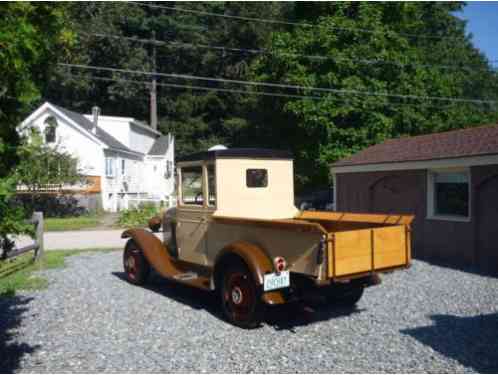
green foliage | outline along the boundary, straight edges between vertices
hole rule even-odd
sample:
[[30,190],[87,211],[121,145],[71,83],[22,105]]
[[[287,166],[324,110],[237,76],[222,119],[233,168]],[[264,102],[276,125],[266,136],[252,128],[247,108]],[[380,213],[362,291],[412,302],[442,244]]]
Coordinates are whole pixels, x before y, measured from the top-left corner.
[[78,159],[62,149],[59,144],[53,146],[46,144],[38,134],[34,133],[30,138],[26,139],[19,148],[19,157],[20,161],[16,167],[15,176],[18,184],[27,187],[30,192],[35,192],[49,185],[61,186],[66,185],[72,185],[83,182],[83,177],[78,170]]
[[[464,22],[451,14],[462,7],[459,3],[328,3],[315,12],[306,12],[309,6],[302,4],[296,5],[296,15],[300,15],[303,22],[317,24],[315,28],[302,27],[272,34],[271,48],[276,54],[261,57],[254,65],[255,79],[271,82],[291,82],[298,85],[356,91],[395,93],[421,96],[498,98],[496,73],[489,67],[485,58],[477,52],[464,32]],[[284,100],[268,98],[264,107],[272,108],[272,133],[284,136],[296,155],[296,168],[300,178],[300,185],[321,185],[328,183],[328,164],[388,138],[429,133],[484,123],[498,118],[496,107],[434,101],[412,100],[370,95],[345,95],[326,93],[323,100],[301,99]],[[455,61],[475,67],[469,71],[436,67],[430,64],[455,65]],[[444,38],[428,39],[412,37],[405,35],[438,34],[439,29]],[[330,59],[308,59],[295,55],[296,51],[301,54],[330,56]],[[377,59],[400,62],[396,64],[374,63]],[[300,94],[311,95],[321,94],[311,90],[304,90]],[[364,33],[365,28],[374,33]]]
[[[92,35],[91,32],[149,39],[154,31],[158,40],[173,42],[157,46],[157,71],[241,80],[252,80],[348,90],[429,96],[498,99],[498,78],[486,59],[472,44],[471,38],[465,35],[465,23],[453,14],[463,7],[463,3],[405,2],[372,3],[326,2],[266,2],[254,3],[232,2],[184,2],[180,7],[217,13],[313,24],[317,27],[298,26],[230,20],[125,3],[77,3],[68,4],[78,38],[77,48],[68,62],[146,71],[152,70],[152,48],[150,44]],[[371,95],[343,95],[305,90],[289,90],[285,92],[301,95],[322,95],[324,100],[283,98],[165,87],[158,87],[159,129],[175,133],[177,157],[221,143],[231,147],[267,147],[293,150],[298,189],[329,185],[328,168],[329,163],[389,138],[429,133],[496,121],[498,117],[496,106],[394,98]],[[129,74],[73,70],[77,77],[69,76],[67,68],[59,68],[44,95],[50,100],[76,110],[86,111],[97,102],[102,107],[104,114],[130,116],[145,120],[149,118],[148,87],[128,82],[106,82],[89,79],[95,75],[110,78],[142,79]],[[161,82],[226,89],[259,90],[238,85],[160,78]],[[272,54],[260,54],[201,48],[206,45],[269,50]],[[325,59],[303,57],[298,54],[330,57]],[[424,38],[417,35],[431,35],[437,38]],[[443,68],[430,65],[459,66]]]
[[30,227],[23,222],[25,218],[21,209],[13,205],[11,198],[17,182],[12,173],[18,161],[18,153],[19,139],[16,128],[24,115],[26,115],[40,97],[40,92],[47,81],[47,74],[54,67],[58,57],[68,52],[74,37],[68,28],[66,11],[68,4],[17,2],[8,2],[0,4],[0,73],[0,219],[0,238],[4,242],[6,234],[16,234],[28,231]]
[[143,227],[147,226],[149,219],[159,214],[161,209],[152,204],[141,204],[136,208],[120,211],[118,221],[118,225],[123,227],[127,227],[138,226]]
[[15,190],[15,186],[16,182],[14,176],[10,176],[6,178],[0,179],[0,240],[1,242],[0,247],[2,247],[6,250],[8,250],[8,245],[7,234],[13,234],[26,233],[32,235],[34,230],[32,224],[28,224],[25,220],[26,218],[22,207],[14,205],[11,199],[12,197],[12,191]]

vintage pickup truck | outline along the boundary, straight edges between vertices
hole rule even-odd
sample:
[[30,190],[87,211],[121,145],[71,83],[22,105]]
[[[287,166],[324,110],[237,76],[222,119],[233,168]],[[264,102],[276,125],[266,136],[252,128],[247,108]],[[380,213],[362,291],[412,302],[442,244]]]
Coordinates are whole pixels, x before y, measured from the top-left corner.
[[127,279],[133,284],[144,284],[151,267],[163,277],[198,288],[215,291],[219,294],[223,313],[228,321],[240,327],[251,328],[258,326],[263,318],[265,305],[274,305],[302,299],[314,294],[330,302],[353,305],[362,297],[364,287],[380,283],[379,273],[408,267],[410,263],[410,225],[414,216],[406,215],[362,214],[338,212],[301,211],[294,206],[293,161],[288,152],[265,149],[227,149],[201,152],[177,161],[177,207],[167,211],[162,218],[151,218],[149,228],[157,232],[162,225],[164,236],[163,242],[147,229],[128,229],[121,236],[129,239],[125,247],[123,260]]

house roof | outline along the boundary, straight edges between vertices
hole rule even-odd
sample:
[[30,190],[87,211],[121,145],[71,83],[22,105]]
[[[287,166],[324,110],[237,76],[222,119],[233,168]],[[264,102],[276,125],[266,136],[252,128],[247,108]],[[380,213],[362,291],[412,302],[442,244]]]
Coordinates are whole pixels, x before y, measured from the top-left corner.
[[367,148],[349,157],[332,164],[332,167],[355,166],[374,164],[408,162],[458,158],[477,156],[498,154],[498,124],[456,130],[433,134],[387,140],[384,142]]
[[[124,145],[111,135],[99,127],[97,128],[95,136],[102,142],[109,147],[112,148],[129,152],[137,153]],[[86,130],[91,132],[93,127],[93,123],[81,114],[72,111],[56,105],[50,104],[55,108],[61,112]]]
[[190,154],[178,159],[178,161],[187,161],[210,160],[220,158],[250,158],[273,159],[292,159],[292,155],[289,151],[271,149],[257,148],[234,148],[230,149],[226,149],[206,151]]
[[160,136],[163,134],[161,133],[155,129],[154,129],[145,123],[142,122],[134,119],[131,119],[131,124],[139,128],[149,132],[155,135]]
[[169,145],[169,137],[167,136],[162,135],[161,137],[157,138],[148,153],[148,155],[163,155],[167,152]]

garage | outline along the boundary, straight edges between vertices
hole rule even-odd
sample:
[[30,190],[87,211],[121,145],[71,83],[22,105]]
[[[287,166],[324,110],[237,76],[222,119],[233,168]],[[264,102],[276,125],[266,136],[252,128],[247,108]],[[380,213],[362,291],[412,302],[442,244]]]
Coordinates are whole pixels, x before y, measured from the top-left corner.
[[414,257],[439,263],[474,269],[480,272],[498,274],[498,247],[495,236],[498,230],[498,125],[491,125],[420,136],[392,139],[365,149],[330,166],[335,183],[336,205],[338,211],[378,213],[410,213],[416,216],[412,229]]

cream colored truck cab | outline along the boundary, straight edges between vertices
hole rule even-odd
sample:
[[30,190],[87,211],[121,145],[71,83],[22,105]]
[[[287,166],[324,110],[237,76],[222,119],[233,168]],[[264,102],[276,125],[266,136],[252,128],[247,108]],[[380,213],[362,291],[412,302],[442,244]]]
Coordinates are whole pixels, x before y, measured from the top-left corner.
[[166,278],[197,287],[218,292],[225,317],[234,324],[248,328],[257,326],[262,318],[265,304],[273,305],[317,295],[334,302],[354,304],[362,297],[364,287],[380,283],[378,273],[406,267],[410,264],[410,223],[414,217],[407,215],[385,215],[306,211],[299,211],[294,205],[293,162],[290,154],[283,151],[264,149],[225,149],[198,153],[177,161],[177,207],[166,212],[163,218],[151,220],[151,229],[157,229],[162,225],[165,236],[163,242],[144,229],[131,229],[123,233],[123,237],[130,237],[124,252],[124,266],[129,281],[138,284],[145,282],[150,266]]

